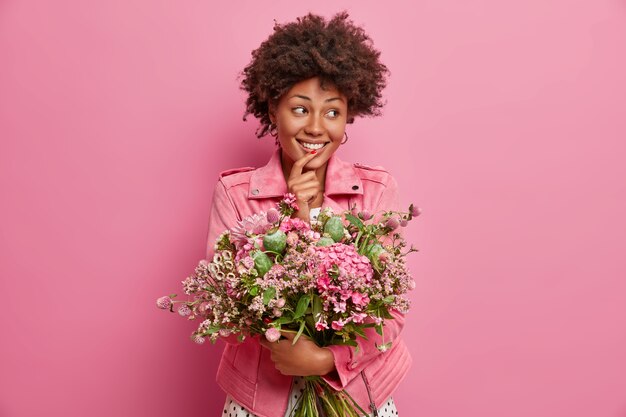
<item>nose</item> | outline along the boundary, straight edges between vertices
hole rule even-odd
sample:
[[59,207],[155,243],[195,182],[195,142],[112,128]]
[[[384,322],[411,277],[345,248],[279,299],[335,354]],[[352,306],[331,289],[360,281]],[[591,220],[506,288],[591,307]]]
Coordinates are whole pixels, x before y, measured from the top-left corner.
[[305,127],[305,133],[311,136],[320,136],[324,134],[324,129],[322,117],[312,114],[308,121],[307,125]]

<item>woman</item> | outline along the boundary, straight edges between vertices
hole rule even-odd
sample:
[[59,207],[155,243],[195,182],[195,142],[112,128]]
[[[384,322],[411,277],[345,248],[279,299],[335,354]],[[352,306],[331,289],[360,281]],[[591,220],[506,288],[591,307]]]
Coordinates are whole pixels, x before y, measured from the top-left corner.
[[[278,146],[267,165],[260,168],[242,168],[223,172],[215,188],[209,222],[207,260],[213,257],[215,238],[227,228],[232,228],[245,217],[273,207],[288,192],[295,194],[299,209],[294,215],[304,220],[315,219],[321,208],[329,206],[337,213],[355,207],[372,212],[398,209],[397,183],[385,169],[342,162],[334,153],[348,138],[345,128],[356,116],[377,115],[382,106],[381,92],[386,84],[387,69],[379,60],[380,53],[373,48],[367,34],[352,23],[344,11],[327,22],[321,17],[310,14],[291,23],[275,26],[274,33],[253,52],[250,64],[244,69],[242,87],[248,94],[246,114],[252,114],[260,120],[259,137],[269,134],[275,138]],[[383,353],[374,346],[382,340],[372,328],[367,329],[368,340],[360,339],[358,353],[350,346],[320,347],[303,336],[293,345],[291,336],[274,343],[249,337],[242,343],[228,338],[217,375],[217,382],[228,394],[223,415],[238,416],[281,417],[289,414],[300,392],[302,376],[321,375],[335,390],[345,389],[363,408],[379,416],[398,415],[390,395],[408,371],[411,359],[400,334],[404,321],[402,314],[394,313],[394,320],[385,321],[385,341],[393,341],[391,349]]]

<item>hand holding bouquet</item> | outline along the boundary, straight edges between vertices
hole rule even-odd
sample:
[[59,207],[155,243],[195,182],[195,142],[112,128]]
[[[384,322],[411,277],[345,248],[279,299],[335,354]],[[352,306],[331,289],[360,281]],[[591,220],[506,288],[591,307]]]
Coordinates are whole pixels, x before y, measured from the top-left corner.
[[[405,256],[417,249],[408,247],[398,230],[421,212],[411,204],[407,212],[370,213],[354,209],[337,215],[329,208],[323,209],[317,220],[310,224],[298,218],[290,217],[297,208],[293,195],[287,194],[277,207],[245,218],[232,230],[225,231],[216,239],[214,259],[200,261],[193,274],[182,282],[185,294],[194,297],[189,301],[174,301],[175,294],[157,299],[157,307],[174,311],[174,304],[179,303],[178,313],[191,319],[199,318],[203,320],[191,336],[195,342],[202,343],[208,338],[214,343],[219,337],[236,336],[240,342],[249,337],[261,335],[271,342],[279,341],[282,331],[295,332],[294,344],[303,333],[321,347],[340,344],[352,346],[358,350],[357,338],[366,338],[365,328],[373,327],[383,338],[383,342],[376,347],[383,352],[390,348],[391,342],[384,341],[384,321],[392,318],[391,311],[408,312],[410,302],[406,293],[415,287],[406,267]],[[300,416],[336,415],[355,416],[365,412],[343,391],[334,391],[320,377],[306,377],[306,387],[294,414]]]

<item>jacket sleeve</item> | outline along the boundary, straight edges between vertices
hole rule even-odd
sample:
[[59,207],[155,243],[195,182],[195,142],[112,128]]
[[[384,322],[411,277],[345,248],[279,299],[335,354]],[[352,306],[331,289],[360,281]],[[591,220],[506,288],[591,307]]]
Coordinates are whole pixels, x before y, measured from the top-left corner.
[[[213,258],[215,249],[214,247],[217,237],[226,230],[235,227],[239,218],[238,212],[232,200],[228,194],[222,181],[221,180],[216,183],[213,195],[209,217],[207,242],[206,251],[206,260],[210,262]],[[237,335],[232,335],[220,338],[228,344],[238,344]]]
[[[379,355],[384,354],[375,346],[390,342],[394,343],[399,338],[404,325],[404,315],[396,310],[390,312],[394,318],[385,320],[383,327],[383,338],[372,328],[365,329],[367,340],[357,337],[358,353],[354,353],[356,348],[344,345],[335,345],[327,347],[333,352],[336,371],[323,377],[334,390],[343,390],[350,381],[359,375],[361,371],[365,368]],[[385,188],[373,212],[399,210],[398,184],[392,176],[388,175]]]
[[357,336],[358,353],[354,353],[356,348],[344,345],[334,345],[327,347],[333,353],[336,372],[334,372],[322,377],[332,388],[338,391],[343,389],[365,368],[379,355],[384,354],[375,346],[392,341],[392,344],[399,339],[401,331],[404,326],[404,314],[394,310],[389,313],[395,318],[385,320],[383,327],[383,332],[384,338],[377,333],[374,328],[369,328],[365,329],[367,340]]
[[210,262],[213,257],[215,249],[214,247],[217,237],[226,230],[235,227],[240,219],[238,212],[221,179],[216,184],[213,195],[209,217],[208,226],[207,244],[206,249],[206,260]]

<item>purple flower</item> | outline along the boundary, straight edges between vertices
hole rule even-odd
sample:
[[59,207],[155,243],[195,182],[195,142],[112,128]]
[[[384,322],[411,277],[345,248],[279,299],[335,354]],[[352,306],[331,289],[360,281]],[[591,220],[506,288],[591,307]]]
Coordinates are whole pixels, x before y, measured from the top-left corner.
[[279,340],[281,335],[280,331],[276,328],[270,327],[265,332],[265,338],[270,342],[275,342]]
[[156,303],[158,308],[163,309],[168,309],[172,305],[172,301],[170,297],[168,296],[163,296],[158,299]]
[[372,218],[372,214],[367,210],[363,210],[358,214],[359,218],[365,221],[366,221]]
[[267,212],[266,216],[269,223],[274,223],[278,222],[280,218],[280,214],[278,210],[275,208],[270,208]]

